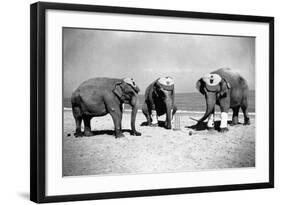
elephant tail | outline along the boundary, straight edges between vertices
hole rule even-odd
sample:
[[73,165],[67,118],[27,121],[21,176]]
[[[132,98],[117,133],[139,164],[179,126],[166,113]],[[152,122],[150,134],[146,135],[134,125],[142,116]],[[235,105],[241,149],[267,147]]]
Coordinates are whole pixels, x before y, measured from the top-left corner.
[[77,90],[73,92],[71,97],[71,101],[72,107],[75,106],[80,105],[80,104],[82,100],[80,95],[78,91],[79,90]]
[[72,109],[72,110],[74,117],[81,117],[82,115],[81,102],[81,98],[79,94],[74,92],[72,95],[71,99]]

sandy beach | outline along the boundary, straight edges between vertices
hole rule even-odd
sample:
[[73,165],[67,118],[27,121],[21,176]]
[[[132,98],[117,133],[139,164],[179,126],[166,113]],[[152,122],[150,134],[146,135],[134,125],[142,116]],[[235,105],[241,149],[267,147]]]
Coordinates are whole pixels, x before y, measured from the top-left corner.
[[[241,124],[234,126],[229,126],[229,132],[225,133],[220,133],[216,130],[210,131],[203,129],[196,130],[189,126],[196,124],[190,117],[198,119],[204,114],[202,113],[191,112],[185,113],[179,113],[180,119],[180,130],[168,130],[161,127],[156,127],[140,126],[145,120],[143,113],[138,113],[136,121],[136,129],[142,133],[142,136],[132,136],[129,134],[130,124],[130,112],[123,112],[122,126],[126,137],[117,139],[113,136],[114,125],[109,114],[105,116],[92,119],[91,124],[94,135],[90,137],[76,138],[74,137],[75,124],[71,110],[64,110],[64,117],[63,154],[63,175],[68,176],[91,175],[103,175],[152,173],[169,172],[179,172],[200,170],[230,168],[251,167],[255,167],[255,114],[250,115],[251,121],[251,125],[245,126]],[[219,126],[219,113],[216,114],[216,126]],[[240,112],[239,121],[243,123],[243,117]],[[231,112],[227,118],[231,121]],[[163,120],[166,118],[162,117],[158,120]]]

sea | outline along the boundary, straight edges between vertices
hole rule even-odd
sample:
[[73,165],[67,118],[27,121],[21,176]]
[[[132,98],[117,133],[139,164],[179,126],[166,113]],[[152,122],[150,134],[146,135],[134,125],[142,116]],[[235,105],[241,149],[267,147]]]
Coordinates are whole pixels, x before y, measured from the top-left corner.
[[[206,105],[204,96],[199,93],[179,93],[175,95],[175,104],[176,104],[179,111],[189,111],[204,112],[206,108]],[[255,111],[255,91],[250,91],[249,94],[249,100],[248,111],[252,113],[256,112]],[[63,103],[65,108],[71,108],[71,103],[70,98],[64,98],[64,99]],[[139,95],[139,108],[140,110],[144,101],[144,95]],[[130,105],[125,105],[125,109],[130,109]],[[217,105],[216,107],[216,111],[219,111],[219,107]]]

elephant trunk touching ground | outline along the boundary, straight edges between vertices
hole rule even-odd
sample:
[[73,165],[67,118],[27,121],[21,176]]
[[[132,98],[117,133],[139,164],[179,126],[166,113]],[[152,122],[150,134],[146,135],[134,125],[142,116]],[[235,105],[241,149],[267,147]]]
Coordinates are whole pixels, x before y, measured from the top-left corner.
[[246,125],[250,124],[250,120],[248,114],[248,93],[249,89],[246,80],[239,74],[235,72],[228,68],[223,68],[205,75],[197,81],[196,86],[200,93],[204,95],[206,102],[206,110],[204,116],[197,122],[200,123],[204,121],[204,120],[208,118],[207,129],[214,129],[214,110],[216,103],[220,108],[221,112],[221,116],[220,131],[223,132],[228,130],[227,126],[228,122],[228,111],[230,108],[233,110],[232,125],[238,124],[238,120],[239,110],[241,108],[243,112],[244,116],[244,124]]
[[213,113],[215,106],[216,100],[216,96],[215,94],[211,94],[207,95],[207,94],[205,95],[206,101],[206,110],[204,115],[200,120],[199,118],[198,123],[200,123],[207,119],[210,115],[211,114]]

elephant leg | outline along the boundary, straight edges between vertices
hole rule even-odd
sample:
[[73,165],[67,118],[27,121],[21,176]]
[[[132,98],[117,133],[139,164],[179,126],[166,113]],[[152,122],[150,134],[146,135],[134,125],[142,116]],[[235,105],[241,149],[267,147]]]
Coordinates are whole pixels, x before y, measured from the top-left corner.
[[177,106],[175,105],[173,105],[171,112],[171,123],[173,128],[175,128],[176,124],[175,126],[175,120],[174,116],[177,111]]
[[158,126],[158,118],[156,110],[152,110],[151,113],[152,122],[151,123],[152,126]]
[[82,137],[83,133],[82,134],[81,129],[82,117],[75,117],[76,126],[76,130],[74,134],[76,137]]
[[172,118],[174,116],[177,111],[177,106],[175,104],[172,109]]
[[85,126],[84,131],[84,135],[87,136],[92,136],[93,134],[91,130],[91,123],[90,125],[91,117],[89,116],[84,116],[83,118],[84,124],[84,128]]
[[228,119],[228,113],[226,112],[221,112],[221,121],[220,128],[220,132],[224,132],[228,131],[227,125]]
[[208,118],[207,127],[208,130],[213,130],[214,128],[214,116],[215,110],[214,107],[210,114]]
[[156,111],[156,107],[155,104],[152,104],[151,107],[150,115],[151,113],[150,117],[151,115],[151,126],[158,126],[158,116]]
[[115,137],[118,138],[124,137],[124,135],[121,131],[121,124],[122,118],[122,114],[121,110],[115,109],[111,109],[110,114],[113,120],[114,125],[115,129]]
[[146,103],[144,103],[142,109],[142,111],[145,116],[147,120],[147,125],[150,126],[151,126],[151,121],[152,121],[148,107]]
[[228,113],[230,106],[229,107],[230,103],[230,99],[228,98],[223,98],[225,99],[221,99],[220,102],[221,117],[220,130],[218,131],[223,132],[227,132],[228,130],[228,126],[227,128],[228,122]]
[[247,106],[243,106],[241,107],[244,115],[244,125],[250,125],[250,119],[248,114],[248,110]]
[[82,137],[83,133],[82,135],[81,127],[82,119],[82,115],[81,111],[79,107],[72,107],[73,115],[75,120],[76,126],[76,130],[74,134],[75,137]]
[[240,106],[232,108],[233,110],[232,122],[231,125],[234,126],[232,125],[237,125],[238,123],[238,118]]

